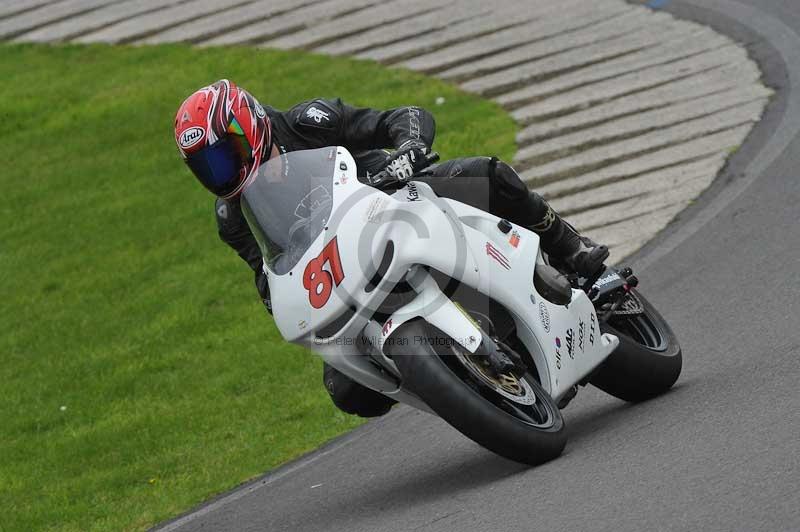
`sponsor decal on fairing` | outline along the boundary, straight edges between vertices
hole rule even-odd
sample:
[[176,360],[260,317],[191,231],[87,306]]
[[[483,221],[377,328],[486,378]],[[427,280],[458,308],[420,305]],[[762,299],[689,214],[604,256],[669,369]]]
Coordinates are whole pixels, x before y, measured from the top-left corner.
[[549,313],[547,308],[544,302],[539,302],[539,314],[540,320],[545,331],[549,333],[551,328],[551,323]]
[[567,353],[570,358],[574,360],[574,350],[575,346],[574,329],[571,328],[566,331],[565,336],[566,345]]
[[489,257],[493,259],[505,269],[510,271],[510,263],[508,259],[497,249],[491,243],[487,242],[485,246],[486,252]]
[[407,190],[407,201],[412,202],[419,200],[419,193],[415,183],[410,181],[406,186]]
[[555,337],[556,353],[556,366],[559,371],[562,367],[561,360],[561,354],[560,349],[562,345],[561,341],[559,337]]

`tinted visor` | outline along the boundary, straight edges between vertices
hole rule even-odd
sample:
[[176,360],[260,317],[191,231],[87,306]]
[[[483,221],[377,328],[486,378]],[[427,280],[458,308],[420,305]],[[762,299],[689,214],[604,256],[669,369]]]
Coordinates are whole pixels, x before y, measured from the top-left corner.
[[249,144],[244,136],[230,133],[218,141],[196,153],[188,155],[185,162],[202,184],[210,191],[218,196],[224,196],[230,194],[241,182],[241,170],[251,157]]

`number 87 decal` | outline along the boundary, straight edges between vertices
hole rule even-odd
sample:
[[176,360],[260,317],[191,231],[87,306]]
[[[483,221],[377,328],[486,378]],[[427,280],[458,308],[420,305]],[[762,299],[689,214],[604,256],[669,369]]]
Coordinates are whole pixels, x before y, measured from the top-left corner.
[[[345,277],[342,267],[338,248],[337,237],[334,237],[323,249],[321,253],[307,264],[303,274],[303,285],[309,292],[309,302],[313,308],[320,309],[326,305],[331,295],[334,282],[337,287]],[[330,272],[323,269],[324,263],[329,263]]]

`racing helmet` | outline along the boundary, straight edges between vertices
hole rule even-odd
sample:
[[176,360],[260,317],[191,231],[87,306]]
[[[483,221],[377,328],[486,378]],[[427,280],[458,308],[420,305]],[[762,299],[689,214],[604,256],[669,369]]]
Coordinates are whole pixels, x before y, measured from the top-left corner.
[[219,197],[229,199],[240,193],[248,179],[255,174],[263,158],[268,159],[272,148],[271,125],[265,110],[252,95],[229,80],[223,79],[192,93],[180,106],[175,118],[175,140],[181,155],[187,165],[204,187]]

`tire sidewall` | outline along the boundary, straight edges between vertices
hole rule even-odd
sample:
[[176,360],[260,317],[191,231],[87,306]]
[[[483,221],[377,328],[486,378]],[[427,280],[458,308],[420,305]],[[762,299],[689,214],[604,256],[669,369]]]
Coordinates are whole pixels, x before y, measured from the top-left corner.
[[[422,342],[409,354],[409,346],[397,347],[398,342],[394,342],[387,350],[394,360],[403,377],[405,387],[425,401],[439,416],[465,435],[488,449],[513,460],[535,465],[556,457],[561,453],[566,443],[563,417],[551,398],[530,375],[526,374],[527,380],[537,391],[537,401],[541,392],[553,417],[552,426],[545,428],[540,428],[524,423],[491,403],[461,380],[440,358],[440,353],[428,342]],[[417,338],[446,337],[443,333],[423,320],[419,319],[407,323],[400,327],[393,337]]]
[[664,318],[640,293],[636,292],[636,296],[642,303],[645,313],[658,329],[666,344],[665,350],[654,350],[642,345],[630,338],[607,323],[600,326],[602,332],[613,334],[619,338],[619,345],[589,379],[592,384],[609,394],[626,401],[634,402],[646,400],[666,392],[678,380],[682,367],[682,351],[676,336]]

